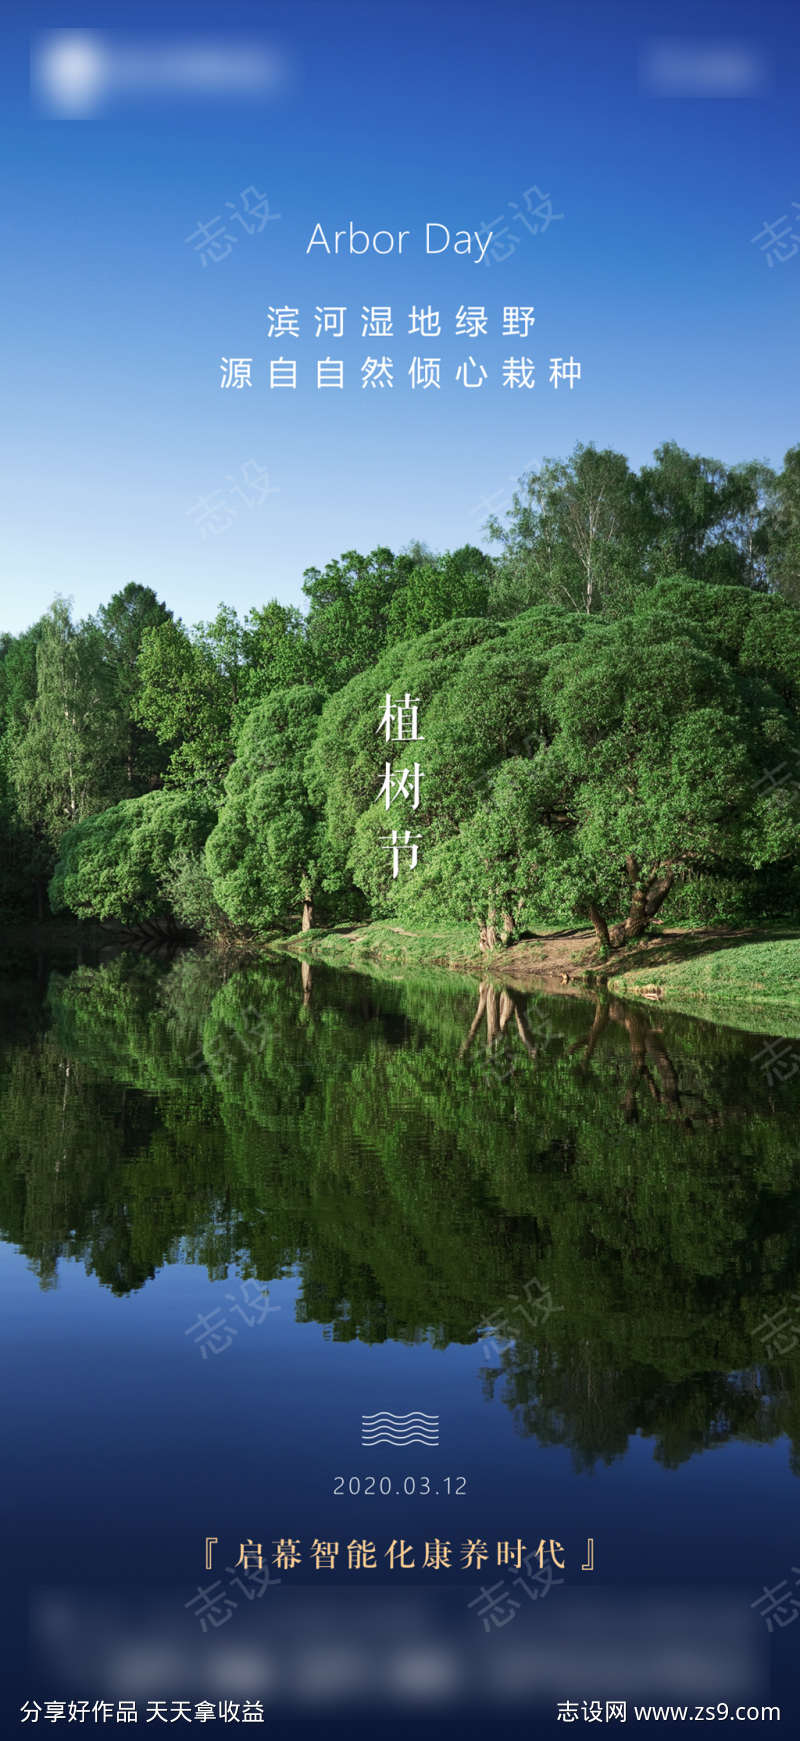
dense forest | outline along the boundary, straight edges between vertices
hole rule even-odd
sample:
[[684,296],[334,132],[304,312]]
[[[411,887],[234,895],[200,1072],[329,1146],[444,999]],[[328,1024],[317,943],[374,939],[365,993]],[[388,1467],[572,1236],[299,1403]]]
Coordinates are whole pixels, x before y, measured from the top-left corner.
[[[420,544],[345,555],[303,575],[305,611],[271,600],[241,617],[223,604],[213,621],[187,628],[150,589],[132,581],[89,619],[77,622],[62,598],[24,634],[0,636],[0,914],[13,921],[60,913],[133,925],[156,919],[199,933],[258,935],[348,917],[474,922],[486,947],[499,946],[536,922],[590,920],[604,949],[615,949],[645,932],[664,906],[685,923],[789,916],[800,907],[800,446],[788,452],[779,473],[756,461],[728,467],[666,443],[637,473],[621,453],[585,446],[522,477],[507,516],[487,524],[495,555],[471,545],[436,555]],[[420,742],[386,743],[380,724],[387,697],[418,699]],[[389,760],[396,779],[407,765],[410,777],[388,806],[382,788]],[[393,831],[418,843],[418,861],[386,849]]]

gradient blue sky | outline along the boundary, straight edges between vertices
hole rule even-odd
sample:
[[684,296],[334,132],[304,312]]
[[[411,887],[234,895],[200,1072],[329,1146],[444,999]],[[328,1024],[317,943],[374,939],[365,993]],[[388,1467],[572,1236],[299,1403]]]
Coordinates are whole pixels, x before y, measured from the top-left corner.
[[[6,543],[1,628],[22,629],[63,593],[83,616],[131,579],[152,585],[188,623],[211,615],[221,598],[243,611],[272,597],[299,604],[302,570],[347,550],[423,538],[436,548],[480,540],[481,502],[507,497],[519,472],[584,440],[621,449],[638,465],[667,437],[730,462],[756,456],[775,462],[799,439],[797,345],[800,253],[769,268],[752,236],[799,201],[800,11],[792,4],[500,4],[301,1],[294,5],[21,7],[5,15],[3,69],[5,388],[2,470]],[[280,49],[290,71],[273,100],[138,105],[84,121],[46,118],[30,103],[29,44],[38,30],[72,25],[154,38],[257,38]],[[741,44],[767,70],[760,94],[734,98],[655,96],[642,87],[639,58],[653,36]],[[544,234],[523,237],[512,259],[488,267],[423,253],[426,218],[471,230],[503,213],[535,182],[565,216]],[[254,184],[281,217],[205,268],[186,236]],[[250,461],[266,467],[276,493],[204,540],[190,511]],[[367,229],[412,229],[405,259],[305,257],[315,221],[337,228],[352,220]],[[317,302],[348,304],[353,338],[339,347],[351,366],[344,394],[315,392],[312,310]],[[306,335],[283,353],[297,356],[304,384],[295,395],[267,391],[266,306],[299,305]],[[487,340],[414,341],[405,330],[409,304],[432,302],[449,326],[459,303],[486,303],[496,334]],[[538,364],[535,392],[508,393],[495,384],[467,393],[451,376],[468,350],[492,365],[525,348]],[[391,394],[360,390],[359,358],[378,347],[395,356],[398,383]],[[405,371],[414,350],[443,355],[447,380],[439,394],[410,392]],[[398,336],[391,342],[360,341],[361,303],[391,303]],[[538,322],[526,346],[498,336],[503,304],[534,303]],[[220,355],[253,355],[256,384],[247,392],[220,391]],[[547,358],[574,352],[584,377],[572,393],[547,386]]]

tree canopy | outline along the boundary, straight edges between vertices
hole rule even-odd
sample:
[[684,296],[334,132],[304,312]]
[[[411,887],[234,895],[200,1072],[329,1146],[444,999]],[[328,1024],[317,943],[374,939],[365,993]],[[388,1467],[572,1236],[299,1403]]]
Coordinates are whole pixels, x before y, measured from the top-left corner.
[[[96,918],[165,901],[211,932],[219,921],[257,933],[302,919],[399,915],[472,919],[489,946],[538,921],[591,917],[605,947],[633,937],[663,906],[698,919],[796,910],[800,686],[800,447],[789,451],[779,472],[757,459],[732,465],[689,452],[671,440],[637,471],[620,452],[580,443],[566,459],[547,459],[521,478],[508,515],[488,523],[494,554],[471,543],[438,554],[420,543],[347,552],[302,576],[306,611],[271,598],[242,616],[224,603],[210,622],[183,624],[149,588],[132,582],[81,623],[62,599],[24,635],[0,637],[0,910],[30,910],[50,884],[60,908]],[[379,725],[387,698],[414,697],[421,722],[419,743],[387,741]],[[170,879],[160,844],[175,822]],[[391,845],[394,833],[405,849],[400,868]]]

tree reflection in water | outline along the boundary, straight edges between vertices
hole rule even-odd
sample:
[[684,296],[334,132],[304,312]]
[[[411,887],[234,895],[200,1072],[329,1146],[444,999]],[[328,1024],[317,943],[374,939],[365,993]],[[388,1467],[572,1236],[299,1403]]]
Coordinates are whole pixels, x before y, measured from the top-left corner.
[[[612,1000],[533,996],[522,988],[421,973],[398,980],[333,973],[283,960],[239,963],[185,951],[169,963],[132,954],[50,975],[46,989],[17,965],[8,1001],[0,1006],[0,1229],[28,1258],[43,1286],[55,1286],[60,1260],[74,1259],[118,1297],[149,1285],[164,1265],[191,1261],[214,1277],[299,1275],[298,1317],[336,1340],[475,1343],[476,1328],[537,1277],[560,1309],[543,1323],[525,1324],[485,1380],[526,1435],[569,1446],[580,1466],[621,1455],[634,1432],[652,1435],[667,1466],[733,1437],[764,1441],[784,1433],[800,1444],[799,1365],[795,1345],[768,1359],[763,1325],[793,1298],[800,1271],[800,1173],[792,1083],[771,1090],[749,1061],[764,1039]],[[486,1060],[508,1042],[518,1067],[485,1083]]]

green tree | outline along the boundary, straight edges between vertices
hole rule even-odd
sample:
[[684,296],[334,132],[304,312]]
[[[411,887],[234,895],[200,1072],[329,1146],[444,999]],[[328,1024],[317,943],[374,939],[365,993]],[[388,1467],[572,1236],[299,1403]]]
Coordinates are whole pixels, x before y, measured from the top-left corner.
[[10,775],[21,821],[36,832],[48,852],[57,848],[65,830],[116,799],[124,788],[120,718],[115,706],[111,671],[107,663],[102,633],[94,623],[73,624],[68,604],[58,599],[44,619],[36,650],[36,694],[24,726],[16,734],[10,756]]
[[394,593],[389,609],[386,628],[386,643],[418,636],[457,618],[483,616],[487,614],[494,566],[490,557],[476,547],[468,545],[439,556],[418,554],[403,583]]
[[351,549],[323,569],[309,568],[303,574],[303,592],[309,601],[308,634],[317,672],[325,687],[331,691],[338,690],[354,675],[371,665],[386,642],[390,610],[394,596],[414,564],[414,557],[397,558],[387,547],[379,547],[365,556]]
[[[419,700],[418,717],[427,755],[434,746],[444,756],[447,747],[429,736],[425,722],[427,709],[444,684],[458,673],[470,648],[503,634],[502,627],[483,618],[451,621],[424,636],[392,645],[372,668],[360,674],[327,701],[308,760],[308,781],[311,800],[322,816],[332,863],[341,877],[352,871],[355,884],[370,900],[376,912],[389,910],[398,892],[392,888],[391,855],[382,850],[389,828],[410,826],[404,800],[388,813],[380,793],[387,760],[394,761],[400,753],[381,725],[388,694],[398,703],[407,692]],[[413,813],[415,831],[433,825],[435,788],[425,775],[419,812]],[[403,746],[405,764],[421,759],[412,741]]]
[[304,773],[305,762],[316,733],[325,697],[318,691],[300,685],[278,692],[251,712],[239,735],[236,759],[227,777],[219,819],[206,845],[206,860],[215,899],[231,920],[258,930],[272,929],[300,904],[303,930],[313,925],[315,897],[322,891],[336,892],[333,858],[327,851],[321,812],[310,801]]
[[13,775],[14,752],[25,731],[36,697],[36,656],[43,629],[41,622],[16,637],[6,633],[0,637],[0,913],[9,918],[27,915],[35,910],[40,919],[44,914],[44,889],[51,862],[48,847],[42,837],[37,817],[26,823],[20,815]]
[[168,621],[144,630],[138,662],[139,689],[133,716],[170,752],[168,779],[172,785],[195,788],[217,796],[233,757],[237,712],[246,684],[246,629],[232,609],[221,604],[215,620],[188,631],[181,622]]
[[133,715],[140,684],[138,663],[143,637],[147,629],[172,622],[172,614],[151,588],[131,582],[98,611],[96,621],[104,638],[106,659],[110,670],[123,750],[126,788],[128,796],[135,796],[159,784],[166,770],[167,757],[152,731],[143,728]]
[[617,617],[631,612],[643,590],[662,577],[682,572],[692,579],[764,589],[768,586],[769,504],[776,499],[774,473],[760,461],[733,466],[690,453],[673,441],[657,447],[652,462],[635,474],[622,454],[579,443],[567,461],[550,459],[522,478],[504,522],[492,516],[487,529],[502,547],[492,594],[492,610],[505,616],[539,603],[552,603],[588,613]]
[[623,454],[579,443],[568,460],[545,459],[539,469],[523,475],[504,523],[494,516],[488,521],[488,532],[501,546],[497,580],[492,592],[492,608],[501,616],[539,605],[554,605],[588,614],[629,608],[633,586],[641,583],[642,516],[636,478]]
[[[575,613],[533,610],[468,642],[470,624],[448,624],[452,659],[429,663],[437,635],[391,649],[380,664],[327,705],[312,760],[329,781],[329,828],[375,912],[429,920],[476,918],[485,947],[510,938],[522,923],[590,916],[604,946],[627,943],[647,928],[675,884],[705,883],[705,901],[713,901],[714,878],[737,881],[753,895],[758,878],[788,878],[800,843],[798,802],[789,785],[776,795],[763,778],[771,766],[800,754],[796,712],[800,674],[800,623],[790,606],[741,588],[672,581],[645,593],[636,616],[607,624]],[[395,694],[408,687],[423,700],[424,778],[418,808],[397,802],[391,826],[411,829],[422,842],[420,864],[394,881],[382,850],[388,821],[377,792],[374,748],[369,748],[369,710],[384,685]]]
[[135,799],[125,800],[73,826],[62,839],[60,855],[49,886],[49,896],[54,912],[69,910],[78,917],[138,924],[173,912],[171,897],[172,872],[178,854],[198,858],[214,820],[214,810],[200,794],[171,791],[154,791]]
[[246,688],[247,705],[251,706],[264,699],[277,689],[285,689],[301,683],[315,683],[316,667],[305,617],[300,610],[272,600],[265,606],[253,609],[247,617],[244,650],[248,665]]
[[658,578],[681,572],[694,579],[764,588],[766,581],[764,562],[767,545],[764,517],[773,475],[768,467],[756,461],[728,468],[719,461],[691,454],[672,440],[655,449],[653,465],[641,467],[637,486],[643,514],[644,543],[641,555],[646,571]]
[[774,477],[766,514],[768,549],[766,564],[770,586],[796,605],[800,604],[800,445],[789,450],[784,458],[782,471]]
[[793,800],[777,804],[758,789],[770,743],[800,752],[797,723],[779,695],[755,671],[733,671],[704,642],[695,625],[677,618],[666,627],[644,609],[634,621],[598,628],[573,647],[556,651],[542,691],[553,722],[553,736],[533,760],[533,785],[526,808],[530,828],[529,849],[541,869],[545,899],[565,886],[572,890],[575,911],[588,913],[603,944],[623,945],[642,933],[658,911],[677,878],[734,864],[756,870],[792,859],[800,845],[800,811]]

